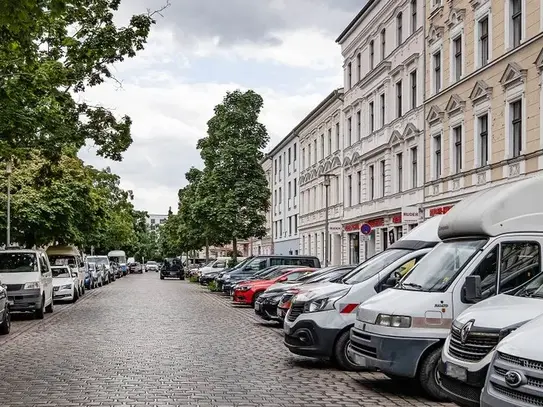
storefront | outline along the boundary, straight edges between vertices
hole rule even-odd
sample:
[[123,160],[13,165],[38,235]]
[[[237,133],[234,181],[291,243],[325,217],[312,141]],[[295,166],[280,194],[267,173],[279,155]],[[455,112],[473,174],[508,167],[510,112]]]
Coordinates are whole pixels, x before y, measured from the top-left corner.
[[425,218],[428,218],[433,217],[439,215],[443,215],[447,213],[453,206],[452,204],[450,205],[439,206],[428,208],[426,208],[425,213]]

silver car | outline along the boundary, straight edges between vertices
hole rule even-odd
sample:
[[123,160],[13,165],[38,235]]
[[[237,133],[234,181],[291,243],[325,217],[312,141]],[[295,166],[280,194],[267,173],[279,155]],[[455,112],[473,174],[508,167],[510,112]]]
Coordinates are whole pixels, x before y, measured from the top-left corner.
[[0,335],[4,335],[9,334],[11,326],[10,304],[8,300],[7,289],[5,285],[0,284]]

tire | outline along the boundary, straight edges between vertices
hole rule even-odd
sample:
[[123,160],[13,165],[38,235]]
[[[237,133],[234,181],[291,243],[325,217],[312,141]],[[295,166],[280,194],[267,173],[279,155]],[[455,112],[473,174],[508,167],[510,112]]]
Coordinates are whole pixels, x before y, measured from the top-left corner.
[[85,294],[85,289],[84,284],[81,288],[81,296]]
[[256,292],[253,297],[253,300],[251,305],[254,309],[254,306],[259,297],[263,294],[263,291],[259,291],[261,292]]
[[6,309],[4,315],[4,319],[0,325],[0,335],[6,335],[10,333],[11,325],[11,316],[8,304],[6,303],[5,308],[6,306]]
[[51,301],[50,305],[48,305],[45,309],[46,312],[49,313],[53,313],[54,309],[54,303],[53,298],[51,298]]
[[164,280],[164,276],[162,275],[160,275],[160,279],[163,280]]
[[441,388],[437,380],[437,368],[438,364],[441,359],[442,347],[439,347],[429,352],[420,363],[418,375],[419,384],[426,394],[435,400],[440,401],[448,401],[448,398],[446,394]]
[[338,337],[334,346],[333,353],[333,357],[335,362],[341,370],[348,371],[360,371],[364,370],[364,368],[355,364],[348,358],[347,353],[347,348],[350,342],[350,328],[344,332]]
[[45,298],[42,296],[40,308],[34,311],[35,318],[38,319],[44,319],[45,311]]
[[71,302],[74,303],[78,300],[77,292],[78,291],[74,290],[73,297]]

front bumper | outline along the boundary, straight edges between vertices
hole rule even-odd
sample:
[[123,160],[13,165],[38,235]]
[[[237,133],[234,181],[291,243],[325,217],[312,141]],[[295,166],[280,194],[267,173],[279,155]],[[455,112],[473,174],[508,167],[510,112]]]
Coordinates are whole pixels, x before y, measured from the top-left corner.
[[42,301],[41,293],[39,289],[31,289],[27,290],[8,291],[8,299],[12,304],[10,308],[13,312],[21,311],[19,312],[29,311],[33,311],[41,308],[41,299]]
[[250,290],[246,291],[241,291],[235,290],[234,293],[233,297],[233,301],[235,304],[246,305],[252,305],[254,296],[254,292]]
[[324,328],[320,326],[312,319],[303,319],[290,326],[284,325],[284,343],[291,353],[303,356],[322,358],[328,358],[332,357],[334,344],[338,334],[340,333],[341,329],[329,328]]
[[426,349],[440,341],[439,339],[431,338],[413,338],[385,336],[360,330],[352,327],[350,335],[350,343],[347,350],[349,358],[362,366],[374,368],[396,376],[413,378],[416,377],[419,360]]
[[449,362],[440,361],[438,365],[438,371],[437,378],[440,386],[448,395],[451,400],[459,405],[476,407],[479,406],[482,389],[484,386],[488,369],[488,365],[484,366],[481,370],[475,371],[465,371],[466,376],[465,381],[447,375],[447,363]]
[[53,299],[56,300],[72,300],[74,297],[74,292],[70,289],[62,289],[64,290],[59,290],[53,291]]
[[255,303],[255,313],[263,319],[268,321],[273,320],[278,320],[277,307],[279,300],[277,297],[273,297],[265,298],[260,297]]
[[162,277],[169,278],[175,278],[179,279],[180,278],[184,275],[182,271],[161,271],[160,274]]

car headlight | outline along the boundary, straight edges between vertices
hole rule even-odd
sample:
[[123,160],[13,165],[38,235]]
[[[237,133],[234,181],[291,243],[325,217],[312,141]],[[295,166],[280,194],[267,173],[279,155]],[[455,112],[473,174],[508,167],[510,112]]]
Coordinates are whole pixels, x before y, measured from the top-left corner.
[[499,337],[499,341],[501,341],[511,333],[529,321],[523,321],[519,323],[517,323],[515,324],[502,329],[500,332]]
[[386,314],[379,314],[375,322],[376,325],[391,327],[403,328],[407,328],[411,327],[411,317],[407,316],[392,315]]
[[[317,298],[312,300],[308,302],[304,305],[304,312],[307,313],[325,311],[334,309],[334,303],[339,299],[343,297],[350,289],[346,289],[329,295],[329,296]],[[292,298],[290,303],[294,303],[294,298]]]
[[240,291],[247,291],[251,289],[251,287],[249,286],[239,286],[234,287],[235,290]]
[[29,282],[24,284],[24,289],[39,289],[40,287],[40,286],[39,282]]
[[59,288],[62,289],[70,289],[72,288],[72,284],[65,284],[67,285],[63,285]]

